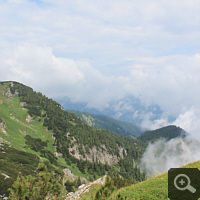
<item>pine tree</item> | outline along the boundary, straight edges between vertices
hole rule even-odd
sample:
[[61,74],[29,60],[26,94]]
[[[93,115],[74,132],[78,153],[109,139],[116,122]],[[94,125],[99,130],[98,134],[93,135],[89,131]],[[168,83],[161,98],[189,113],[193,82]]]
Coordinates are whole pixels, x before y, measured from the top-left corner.
[[18,200],[25,199],[29,192],[28,185],[28,183],[26,179],[22,176],[20,172],[19,171],[19,176],[17,178],[16,182],[14,182],[13,186],[14,190],[10,188],[9,190],[10,194],[10,196],[9,197],[14,200]]
[[11,187],[9,190],[10,193],[9,198],[13,200],[43,200],[48,199],[55,200],[60,199],[61,188],[61,184],[58,183],[56,179],[54,179],[52,174],[48,172],[47,173],[47,169],[45,165],[40,163],[38,166],[38,172],[35,178],[30,175],[25,178],[19,172],[19,175],[16,181],[13,185],[13,190]]

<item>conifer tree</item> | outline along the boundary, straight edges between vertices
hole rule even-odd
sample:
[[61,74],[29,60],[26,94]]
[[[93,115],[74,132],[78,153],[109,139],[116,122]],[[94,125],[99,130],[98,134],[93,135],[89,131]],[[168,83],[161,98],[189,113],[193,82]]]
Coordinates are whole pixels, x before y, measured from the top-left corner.
[[18,200],[25,199],[29,192],[28,186],[28,182],[27,181],[21,174],[21,172],[19,172],[19,176],[17,178],[16,182],[14,182],[13,186],[14,190],[10,188],[9,191],[10,192],[10,196],[9,197],[14,200]]
[[14,182],[13,186],[13,190],[11,187],[9,190],[10,193],[9,198],[13,200],[45,200],[47,199],[56,200],[60,199],[61,188],[61,184],[58,183],[56,179],[54,179],[52,174],[48,172],[47,173],[47,169],[45,165],[40,163],[38,166],[38,172],[35,178],[30,175],[25,178],[19,173],[18,179]]

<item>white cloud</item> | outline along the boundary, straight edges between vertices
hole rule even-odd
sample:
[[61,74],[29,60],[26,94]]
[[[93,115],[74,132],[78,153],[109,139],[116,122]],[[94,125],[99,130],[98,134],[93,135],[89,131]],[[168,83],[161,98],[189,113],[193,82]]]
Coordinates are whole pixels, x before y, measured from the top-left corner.
[[144,113],[143,115],[139,115],[141,116],[139,117],[143,119],[140,125],[141,125],[142,128],[146,130],[147,129],[153,130],[166,126],[170,124],[167,116],[165,113],[158,119],[154,120],[151,119],[152,116],[153,118],[153,113],[149,112],[150,113]]
[[141,160],[140,167],[141,169],[147,173],[150,177],[158,175],[164,172],[166,172],[171,168],[177,168],[179,167],[195,161],[198,161],[200,156],[200,146],[199,142],[194,140],[190,138],[180,139],[182,138],[175,138],[168,141],[161,139],[152,144],[152,143],[149,144]]
[[198,108],[192,107],[184,113],[179,115],[177,118],[174,122],[175,125],[179,126],[184,128],[184,130],[188,131],[192,137],[200,141],[200,109]]
[[[192,56],[169,56],[157,58],[153,57],[143,58],[139,58],[134,62],[139,63],[131,66],[129,76],[109,76],[103,75],[100,71],[96,69],[87,61],[56,57],[53,53],[51,48],[47,47],[43,47],[26,43],[27,44],[17,46],[2,53],[0,57],[1,64],[0,65],[1,72],[0,77],[1,80],[17,80],[34,88],[35,90],[40,91],[52,97],[54,96],[65,95],[70,97],[75,101],[84,101],[88,103],[88,106],[100,109],[106,107],[111,101],[123,99],[125,96],[130,95],[140,99],[145,105],[158,104],[165,112],[160,119],[151,121],[152,113],[146,114],[140,117],[144,121],[140,124],[145,128],[155,129],[169,124],[168,119],[166,114],[172,115],[178,119],[173,124],[180,126],[189,132],[193,133],[198,137],[197,129],[199,130],[200,105],[199,101],[200,95],[198,91],[200,84],[200,69],[198,64],[200,59],[200,54],[196,54]],[[127,102],[123,105],[119,105],[121,110],[133,111],[133,116],[136,111],[131,106],[131,102]],[[119,108],[115,107],[116,111]]]
[[[156,58],[154,57],[138,59],[139,60],[134,61],[146,66],[148,62],[149,67],[138,68],[138,64],[134,69],[134,66],[131,67],[131,74],[129,84],[133,85],[128,87],[130,91],[132,87],[133,88],[137,88],[137,92],[140,97],[147,105],[149,104],[156,103],[160,105],[165,111],[169,111],[171,114],[176,115],[177,113],[181,113],[185,111],[185,109],[190,109],[191,106],[195,106],[199,107],[200,105],[199,103],[200,95],[198,91],[198,86],[200,86],[200,80],[199,78],[200,74],[200,70],[199,66],[200,62],[200,54],[196,54],[192,56],[168,56]],[[132,92],[134,95],[135,91]]]
[[[199,13],[200,1],[196,0],[187,0],[181,1],[177,0],[170,2],[166,0],[122,1],[118,0],[114,1],[79,1],[57,0],[13,1],[0,1],[0,79],[5,80],[17,80],[51,96],[63,94],[69,96],[76,101],[80,100],[88,102],[88,105],[100,108],[107,106],[109,102],[115,99],[121,99],[127,95],[132,95],[139,99],[146,105],[157,104],[166,112],[178,118],[176,124],[182,124],[186,127],[193,126],[192,122],[187,126],[185,116],[195,119],[187,113],[193,112],[196,120],[200,115],[195,109],[200,110],[200,95],[198,90],[200,85],[200,55],[199,51],[200,41]],[[168,124],[165,115],[162,119],[155,121],[153,127]],[[150,126],[149,116],[147,115],[143,124]],[[124,109],[132,108],[127,104]]]
[[124,61],[127,57],[138,56],[158,55],[189,48],[193,54],[200,43],[199,34],[199,9],[200,5],[199,1],[194,0],[181,2],[177,1],[170,2],[166,1],[122,1],[97,1],[93,2],[89,1],[80,2],[76,1],[41,1],[41,4],[35,4],[30,1],[22,1],[17,3],[13,1],[1,3],[1,37],[9,43],[25,41],[28,41],[38,45],[50,46],[58,56],[67,57],[86,58],[93,60],[95,65],[99,67],[106,64],[117,64]]
[[4,74],[1,74],[1,80],[17,80],[25,84],[31,85],[36,90],[40,90],[47,93],[51,95],[59,93],[64,90],[66,86],[70,87],[72,85],[78,85],[84,82],[84,74],[80,71],[76,62],[71,59],[55,57],[52,52],[52,48],[42,47],[26,44],[21,46],[17,47],[11,51],[9,56],[5,58],[5,53],[1,58],[1,70],[4,71]]

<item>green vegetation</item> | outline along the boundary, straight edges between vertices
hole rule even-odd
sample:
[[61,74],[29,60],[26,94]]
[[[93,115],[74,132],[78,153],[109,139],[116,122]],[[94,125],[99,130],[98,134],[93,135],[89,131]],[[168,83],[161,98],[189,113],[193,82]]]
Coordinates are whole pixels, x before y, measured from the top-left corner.
[[14,183],[13,188],[8,189],[10,193],[9,198],[13,200],[38,200],[53,199],[51,200],[61,199],[61,196],[62,186],[54,176],[53,174],[48,172],[46,167],[45,165],[40,163],[37,168],[38,172],[34,177],[30,175],[25,178],[22,175],[20,171],[18,178]]
[[69,192],[75,192],[81,184],[81,181],[79,176],[78,179],[77,179],[73,181],[67,180],[65,183],[66,190]]
[[166,138],[164,139],[169,140],[176,137],[185,137],[187,133],[182,129],[179,127],[173,126],[175,125],[172,125],[168,126],[158,129],[151,131],[147,131],[140,135],[138,138],[139,139],[144,142],[152,142],[158,140],[160,138]]
[[[22,151],[20,151],[12,147],[7,144],[2,144],[1,142],[0,147],[0,187],[1,195],[5,194],[7,197],[9,193],[8,193],[7,189],[11,187],[14,181],[17,177],[19,172],[23,173],[25,175],[34,175],[34,172],[39,162],[39,157],[33,154]],[[7,177],[7,179],[5,175],[9,176]]]
[[124,122],[119,120],[116,120],[112,118],[102,115],[97,115],[85,112],[82,112],[74,110],[68,110],[69,112],[77,114],[76,115],[76,116],[81,118],[85,123],[98,129],[107,129],[118,134],[124,135],[125,136],[129,136],[138,137],[142,132],[140,128],[140,127],[128,122]]
[[109,177],[108,175],[106,178],[106,180],[105,185],[101,186],[99,189],[98,191],[97,189],[94,199],[97,200],[104,199],[111,195],[111,194],[114,190],[115,188],[113,183]]
[[[132,184],[130,184],[130,181],[124,180],[123,179],[119,180],[117,180],[121,178],[113,179],[111,179],[112,185],[112,189],[114,185],[114,191],[113,189],[109,190],[109,187],[106,188],[105,186],[95,185],[96,193],[94,193],[94,190],[88,193],[83,195],[82,198],[85,200],[95,200],[94,195],[98,193],[99,199],[116,200],[142,200],[140,199],[149,200],[158,200],[163,199],[167,200],[168,198],[168,173],[166,172],[155,177],[144,181],[142,182],[135,182]],[[196,161],[198,162],[194,162],[182,167],[183,168],[199,168],[200,170],[200,161]],[[104,199],[104,191],[106,191],[109,195],[105,198]],[[120,185],[116,184],[117,183],[115,182],[120,183]]]
[[[168,199],[168,173],[166,172],[148,180],[132,185],[128,187],[124,187],[120,189],[113,192],[112,196],[109,196],[111,197],[107,199],[120,199],[124,200],[127,199],[132,199],[139,200],[143,199],[147,200],[152,199],[156,200],[163,199]],[[198,162],[194,162],[182,167],[183,168],[199,168],[200,170],[200,161],[196,161]]]
[[2,102],[0,105],[0,115],[4,122],[5,122],[4,127],[4,132],[1,128],[0,133],[0,142],[8,143],[9,144],[19,150],[24,151],[35,154],[35,151],[31,150],[31,149],[26,147],[25,140],[26,142],[25,136],[30,134],[32,138],[38,138],[45,142],[48,140],[48,145],[46,149],[52,152],[54,151],[55,147],[53,146],[54,142],[53,138],[52,137],[52,132],[47,130],[43,125],[42,121],[38,122],[37,118],[33,119],[29,122],[25,121],[28,115],[28,110],[23,108],[25,107],[20,104],[24,104],[17,95],[13,98],[9,98],[6,94],[8,90],[10,83],[9,81],[8,83],[0,84],[0,99]]
[[[119,151],[119,147],[124,147],[127,151],[128,156],[124,159],[129,159],[129,162],[133,162],[132,159],[137,161],[140,157],[144,151],[143,144],[135,139],[130,137],[125,137],[105,129],[99,130],[86,124],[79,118],[77,118],[75,114],[64,111],[58,103],[44,96],[40,93],[36,93],[30,88],[21,84],[14,82],[14,86],[10,87],[10,89],[13,94],[17,91],[21,102],[26,102],[25,106],[28,110],[28,112],[33,118],[38,120],[43,121],[43,126],[46,126],[48,130],[53,131],[53,135],[55,138],[55,144],[57,151],[62,154],[66,161],[67,165],[76,164],[80,171],[84,173],[92,174],[94,177],[104,175],[106,171],[110,172],[114,175],[120,174],[130,178],[135,177],[134,175],[130,176],[130,172],[121,170],[117,170],[107,165],[104,165],[97,160],[93,163],[86,160],[79,160],[72,156],[69,152],[69,146],[73,146],[72,141],[74,137],[79,145],[79,151],[85,158],[85,155],[91,148],[95,146],[100,150],[102,145],[104,144],[109,154],[120,156]],[[47,144],[43,144],[39,139],[35,139],[38,142],[34,142],[34,139],[30,137],[31,136],[26,136],[26,142],[32,150],[41,152],[40,156],[41,155],[46,157],[49,159],[53,157],[48,152],[37,148],[43,148]],[[123,169],[124,165],[122,160],[118,166],[118,167]],[[82,149],[84,145],[86,152]],[[66,136],[68,132],[70,135]],[[31,144],[31,142],[35,144]],[[139,171],[136,173],[140,173]]]
[[105,184],[99,188],[96,192],[95,196],[94,197],[95,200],[99,200],[103,199],[102,200],[107,198],[112,194],[114,190],[127,186],[128,186],[135,183],[136,182],[132,181],[118,177],[116,178],[112,178],[112,179],[107,175]]
[[57,161],[58,159],[51,151],[47,150],[46,150],[43,148],[48,146],[47,143],[48,141],[45,142],[38,138],[32,138],[31,136],[27,135],[25,136],[26,142],[25,142],[27,146],[31,148],[33,151],[37,152],[39,151],[41,156],[47,158],[50,162],[51,163],[57,165]]
[[[1,167],[2,172],[9,176],[9,179],[1,179],[3,189],[0,195],[7,194],[7,190],[16,178],[19,171],[26,175],[30,174],[32,175],[30,171],[25,171],[26,168],[34,172],[39,161],[43,162],[47,165],[49,170],[53,171],[60,176],[61,180],[63,176],[62,168],[68,168],[78,176],[82,176],[91,181],[98,178],[106,173],[113,177],[123,176],[129,179],[137,179],[137,181],[144,180],[144,175],[138,169],[133,161],[137,162],[146,148],[143,143],[132,137],[120,135],[105,129],[99,130],[86,124],[79,118],[77,118],[75,114],[64,111],[58,103],[35,91],[31,88],[16,82],[5,82],[0,84],[0,98],[1,102],[0,107],[0,119],[4,124],[0,131],[0,143],[14,147],[18,153],[12,161],[1,158],[2,165],[8,166],[14,166],[10,170],[14,172],[9,173],[9,169],[5,170]],[[107,152],[112,155],[117,155],[120,161],[114,165],[103,164],[97,159],[91,162],[86,159],[77,159],[69,153],[69,147],[74,146],[74,141],[83,157],[85,158],[92,147],[96,147],[98,151],[103,151],[102,144],[105,147]],[[25,165],[29,160],[27,156],[22,162],[20,157],[23,153],[27,153],[31,158],[34,154],[36,160],[31,167]],[[123,157],[120,158],[119,148],[123,148]],[[62,157],[56,157],[54,152],[61,153]],[[24,170],[19,167],[24,166]]]

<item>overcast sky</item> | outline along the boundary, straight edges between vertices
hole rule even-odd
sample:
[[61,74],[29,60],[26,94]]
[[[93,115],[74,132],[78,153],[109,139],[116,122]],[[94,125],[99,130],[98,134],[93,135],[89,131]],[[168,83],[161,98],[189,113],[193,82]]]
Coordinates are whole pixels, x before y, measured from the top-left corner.
[[175,123],[199,136],[200,124],[200,6],[200,0],[140,0],[105,0],[70,0],[0,0],[0,81],[14,80],[30,86],[35,90],[52,97],[65,95],[76,101],[84,101],[97,108],[104,108],[111,100],[124,98],[127,94],[138,98],[146,105],[157,104],[167,113],[177,118]]

